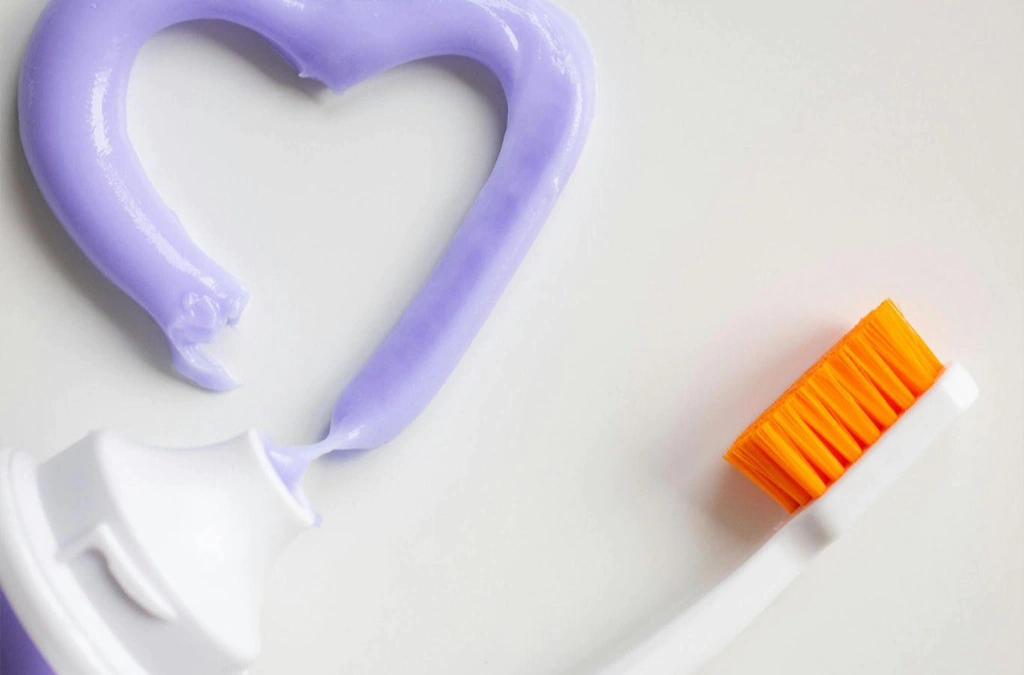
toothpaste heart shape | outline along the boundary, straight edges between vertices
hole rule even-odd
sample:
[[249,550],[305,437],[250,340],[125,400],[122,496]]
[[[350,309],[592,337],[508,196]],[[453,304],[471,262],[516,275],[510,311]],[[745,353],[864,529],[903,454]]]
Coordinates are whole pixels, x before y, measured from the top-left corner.
[[223,326],[238,321],[249,297],[240,283],[196,246],[146,177],[127,135],[126,94],[132,63],[145,42],[163,28],[190,20],[217,19],[240,24],[263,36],[305,77],[321,81],[337,93],[388,68],[427,57],[452,54],[477,60],[495,73],[509,102],[507,130],[495,168],[427,281],[392,330],[344,391],[333,410],[331,432],[322,449],[369,449],[393,439],[430,402],[472,341],[535,238],[579,159],[592,114],[593,65],[586,39],[570,17],[541,0],[54,0],[46,9],[31,40],[22,71],[19,107],[22,140],[28,160],[43,194],[63,225],[94,264],[153,317],[167,336],[177,370],[197,384],[216,391],[231,388],[235,381],[199,345],[213,341]]

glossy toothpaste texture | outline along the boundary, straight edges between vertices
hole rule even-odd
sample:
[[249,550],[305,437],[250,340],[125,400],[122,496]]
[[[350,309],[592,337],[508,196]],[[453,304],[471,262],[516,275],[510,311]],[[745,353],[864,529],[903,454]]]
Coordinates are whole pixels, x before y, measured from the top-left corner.
[[237,323],[249,298],[241,283],[198,248],[148,180],[131,145],[126,129],[126,93],[132,65],[144,42],[166,26],[198,19],[219,19],[241,24],[263,36],[305,77],[321,81],[338,92],[388,68],[429,56],[458,55],[475,59],[497,74],[508,100],[508,129],[493,172],[427,281],[381,345],[352,380],[335,405],[329,437],[314,447],[271,452],[287,482],[299,474],[310,459],[331,450],[373,448],[392,439],[425,407],[449,375],[493,307],[544,222],[579,158],[592,114],[593,65],[586,39],[570,16],[539,0],[53,0],[41,17],[26,54],[20,86],[20,124],[26,155],[45,197],[68,232],[103,273],[148,311],[166,334],[177,369],[197,384],[217,391],[236,384],[223,367],[200,349],[227,324]]

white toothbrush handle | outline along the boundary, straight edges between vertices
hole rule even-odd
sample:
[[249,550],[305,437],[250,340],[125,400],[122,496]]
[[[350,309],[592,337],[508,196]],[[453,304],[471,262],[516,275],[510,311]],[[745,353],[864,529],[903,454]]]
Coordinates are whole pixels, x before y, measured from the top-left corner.
[[743,564],[709,592],[623,658],[600,671],[600,675],[684,675],[692,672],[706,663],[726,646],[756,618],[797,576],[816,551],[808,551],[787,533],[788,523]]
[[907,469],[978,395],[977,385],[963,367],[955,363],[947,367],[941,376],[825,494],[791,517],[756,553],[713,589],[656,633],[616,662],[599,671],[599,675],[688,675],[707,663],[737,636],[793,581],[808,562],[831,543],[857,519],[878,496]]

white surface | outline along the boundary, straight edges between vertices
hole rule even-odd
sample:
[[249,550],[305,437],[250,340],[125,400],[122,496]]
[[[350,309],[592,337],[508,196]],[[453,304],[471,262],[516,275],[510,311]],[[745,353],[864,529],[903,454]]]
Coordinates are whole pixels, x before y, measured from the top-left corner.
[[[416,425],[383,451],[318,467],[307,484],[325,524],[289,550],[268,589],[263,656],[253,675],[520,673],[583,675],[643,636],[750,553],[783,514],[719,458],[737,432],[861,315],[892,294],[942,358],[962,360],[982,386],[980,402],[842,540],[821,557],[705,673],[863,674],[1020,673],[1024,668],[1024,11],[1017,0],[944,1],[563,0],[591,36],[600,69],[598,117],[580,168],[519,274],[455,375]],[[22,160],[14,120],[16,67],[42,0],[6,0],[0,7],[0,440],[46,457],[102,425],[155,445],[193,445],[222,440],[254,425],[284,443],[318,438],[334,397],[413,295],[486,175],[500,142],[502,103],[492,80],[475,68],[434,62],[402,68],[336,98],[299,83],[268,49],[239,30],[183,28],[161,35],[141,55],[130,96],[131,132],[151,176],[195,236],[247,284],[254,301],[228,346],[246,387],[223,397],[201,392],[170,376],[158,330],[85,262],[39,200]]]
[[58,673],[80,675],[179,675],[183,673],[243,674],[261,652],[260,608],[268,573],[284,547],[313,525],[313,514],[299,505],[274,473],[258,433],[250,431],[221,444],[192,449],[164,450],[129,441],[107,430],[93,433],[39,465],[26,451],[0,450],[0,581],[12,607],[45,659]]

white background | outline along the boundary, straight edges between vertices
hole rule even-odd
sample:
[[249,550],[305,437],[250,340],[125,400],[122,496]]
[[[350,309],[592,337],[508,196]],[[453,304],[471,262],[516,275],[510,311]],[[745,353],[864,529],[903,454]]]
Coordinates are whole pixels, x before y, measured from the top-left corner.
[[[580,168],[524,265],[464,361],[426,413],[397,441],[377,452],[316,467],[306,484],[325,524],[290,548],[270,584],[264,620],[265,652],[253,675],[516,674],[587,675],[591,665],[618,654],[749,554],[783,514],[719,458],[737,432],[861,315],[891,294],[943,358],[963,360],[982,386],[981,400],[885,498],[706,670],[712,674],[1022,673],[1024,665],[1024,5],[1017,0],[774,0],[563,0],[591,37],[601,76],[596,122]],[[219,346],[246,385],[228,396],[204,393],[173,377],[161,335],[142,312],[94,271],[51,217],[27,172],[15,129],[17,64],[43,0],[3,0],[0,20],[0,441],[46,457],[102,425],[160,445],[206,444],[256,426],[284,444],[319,439],[334,397],[384,334],[427,273],[489,171],[503,134],[504,98],[487,72],[458,61],[432,61],[389,72],[339,98],[301,82],[253,35],[224,26],[182,27],[158,36],[140,56],[130,92],[131,134],[153,180],[198,240],[247,285],[254,299],[240,327]]]

